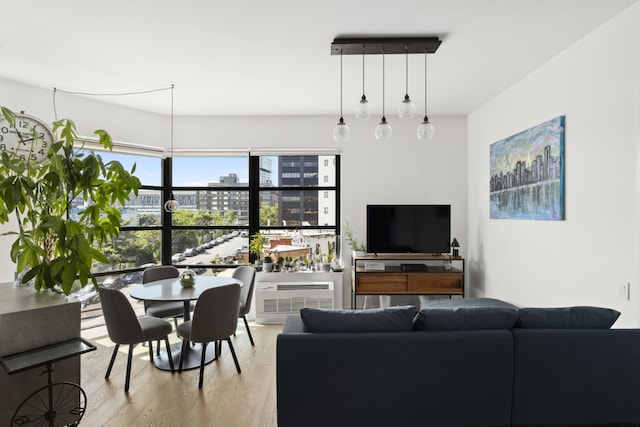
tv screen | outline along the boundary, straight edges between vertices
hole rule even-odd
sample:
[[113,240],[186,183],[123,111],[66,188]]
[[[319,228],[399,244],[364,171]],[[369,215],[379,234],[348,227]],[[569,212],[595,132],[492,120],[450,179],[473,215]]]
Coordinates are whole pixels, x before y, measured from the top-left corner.
[[450,240],[451,205],[367,205],[367,253],[423,253],[428,254],[449,253]]

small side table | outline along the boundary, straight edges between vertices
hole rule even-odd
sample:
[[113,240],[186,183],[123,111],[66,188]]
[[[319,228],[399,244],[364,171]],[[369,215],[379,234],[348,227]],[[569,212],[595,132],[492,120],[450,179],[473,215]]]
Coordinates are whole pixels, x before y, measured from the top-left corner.
[[13,355],[1,357],[0,362],[9,375],[21,372],[39,366],[47,366],[45,371],[48,376],[48,384],[32,393],[19,405],[12,418],[11,426],[31,425],[35,423],[52,426],[59,425],[78,425],[86,410],[86,393],[79,385],[69,382],[53,383],[53,363],[77,355],[96,350],[94,345],[80,338],[66,341],[42,347]]

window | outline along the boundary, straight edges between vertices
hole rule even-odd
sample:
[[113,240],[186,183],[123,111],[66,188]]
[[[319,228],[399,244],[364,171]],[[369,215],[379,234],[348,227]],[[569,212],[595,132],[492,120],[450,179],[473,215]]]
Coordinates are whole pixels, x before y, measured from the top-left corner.
[[[270,250],[284,257],[327,256],[330,247],[334,247],[339,228],[339,186],[337,170],[340,156],[254,156],[232,157],[180,157],[163,159],[139,155],[100,153],[105,160],[119,160],[127,169],[136,164],[136,174],[143,183],[137,196],[133,196],[121,210],[125,221],[118,238],[108,244],[107,254],[110,264],[95,266],[95,274],[111,278],[122,284],[139,283],[142,269],[147,266],[161,263],[195,267],[200,274],[215,274],[226,267],[253,261],[255,256],[248,251],[250,236],[258,232],[264,233],[268,238]],[[163,202],[171,193],[178,202],[181,209],[171,215],[163,211]],[[82,209],[81,205],[72,203],[70,215],[78,215]],[[172,175],[163,185],[162,178],[165,168],[170,168]],[[323,182],[319,182],[319,164],[322,170]],[[258,182],[257,186],[251,186],[249,182]]]

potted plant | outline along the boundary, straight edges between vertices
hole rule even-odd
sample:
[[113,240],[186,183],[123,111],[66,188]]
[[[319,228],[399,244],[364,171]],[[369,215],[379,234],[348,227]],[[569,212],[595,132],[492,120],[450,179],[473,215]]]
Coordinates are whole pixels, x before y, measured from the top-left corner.
[[[11,247],[11,259],[16,263],[18,272],[27,271],[22,278],[22,283],[33,281],[36,290],[46,289],[60,291],[69,294],[77,279],[83,288],[90,279],[96,288],[97,282],[91,271],[94,262],[105,263],[110,262],[100,248],[118,236],[122,220],[120,211],[132,193],[136,195],[141,182],[134,176],[135,166],[128,172],[117,160],[105,163],[99,154],[85,151],[74,146],[78,138],[74,122],[66,118],[53,123],[53,142],[42,144],[43,133],[36,132],[35,127],[22,127],[22,115],[17,115],[9,109],[1,107],[1,115],[8,125],[1,130],[6,135],[19,136],[27,148],[40,145],[39,152],[44,160],[37,164],[32,155],[18,155],[15,151],[3,150],[0,165],[0,223],[7,223],[11,215],[15,215],[18,230],[3,234],[17,236]],[[105,130],[96,130],[100,145],[110,151],[113,144],[110,136]],[[77,215],[67,215],[73,204],[81,206]]]
[[358,241],[354,234],[353,230],[351,228],[349,223],[345,221],[344,226],[344,230],[347,244],[349,245],[352,250],[352,257],[358,256],[362,256],[366,255],[366,246]]
[[273,265],[274,265],[272,257],[267,255],[264,258],[262,266],[264,272],[271,272],[273,269]]
[[249,251],[255,255],[256,255],[256,261],[255,263],[257,267],[262,261],[262,257],[265,252],[268,244],[268,240],[266,236],[260,232],[256,232],[251,238],[249,245]]
[[282,268],[282,266],[284,262],[284,257],[280,256],[278,256],[276,261],[273,266],[273,271],[276,272],[280,272]]

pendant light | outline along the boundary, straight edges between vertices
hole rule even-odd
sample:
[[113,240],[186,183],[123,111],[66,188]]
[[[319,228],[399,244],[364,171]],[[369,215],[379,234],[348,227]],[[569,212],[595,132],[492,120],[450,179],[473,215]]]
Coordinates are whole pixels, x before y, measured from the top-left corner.
[[[173,150],[174,128],[174,86],[172,83],[171,90],[171,107],[170,142],[170,155],[173,161]],[[165,203],[164,206],[165,211],[171,213],[177,212],[179,209],[179,203],[175,198],[173,192],[171,192],[170,197]]]
[[417,135],[418,139],[425,140],[432,140],[434,136],[435,132],[435,128],[429,121],[427,114],[427,59],[428,53],[425,49],[425,85],[425,92],[424,103],[425,113],[424,118],[422,124],[418,127],[417,131]]
[[343,86],[343,61],[342,63],[343,56],[341,51],[340,58],[340,117],[339,121],[336,125],[333,130],[333,137],[336,141],[341,142],[346,142],[349,140],[350,130],[344,121],[342,111],[342,104],[343,92],[342,94]]
[[361,99],[355,109],[356,118],[361,119],[366,119],[370,118],[370,105],[365,95],[365,47],[363,44],[362,51],[362,95]]
[[383,49],[382,54],[383,65],[382,70],[383,83],[382,86],[382,111],[383,113],[381,121],[376,127],[374,135],[377,140],[382,140],[389,141],[392,136],[392,130],[391,126],[387,123],[385,115],[385,54]]
[[399,118],[404,119],[411,119],[415,116],[416,110],[415,104],[413,103],[408,94],[408,46],[405,46],[405,73],[406,71],[405,87],[406,89],[404,98],[402,102],[398,108],[398,114]]

